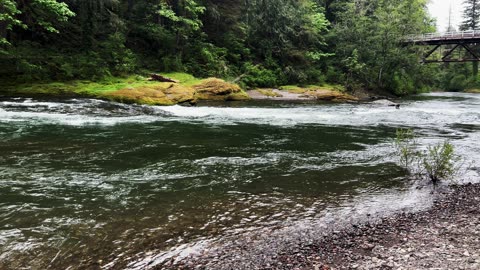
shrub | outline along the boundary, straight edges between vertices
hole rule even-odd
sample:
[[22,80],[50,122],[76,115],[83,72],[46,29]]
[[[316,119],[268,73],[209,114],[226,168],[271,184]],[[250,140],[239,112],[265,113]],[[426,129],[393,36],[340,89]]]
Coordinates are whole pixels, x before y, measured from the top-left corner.
[[428,146],[426,151],[419,151],[418,146],[414,132],[410,129],[397,129],[396,134],[395,145],[396,151],[402,165],[408,170],[410,174],[420,177],[427,177],[434,185],[438,184],[441,180],[445,180],[455,175],[460,169],[459,163],[461,159],[458,155],[455,154],[454,146],[448,141],[432,146]]
[[458,171],[458,167],[456,164],[460,159],[454,152],[454,147],[450,142],[446,141],[442,144],[440,144],[433,146],[429,146],[426,155],[423,156],[422,164],[428,177],[432,182],[432,183],[437,184],[441,180],[446,179],[453,176]]
[[266,69],[258,65],[253,65],[250,63],[245,64],[245,76],[241,79],[241,83],[247,86],[252,87],[274,87],[279,85],[278,78],[276,72],[272,70]]
[[397,72],[394,76],[393,78],[392,87],[395,94],[401,96],[416,92],[415,91],[415,85],[413,79],[403,72]]
[[396,134],[395,145],[396,151],[400,159],[400,163],[408,170],[411,172],[413,171],[413,167],[412,169],[413,162],[419,155],[416,149],[417,148],[417,144],[414,133],[412,129],[397,129]]
[[124,35],[120,33],[116,33],[110,35],[107,40],[100,43],[100,55],[103,60],[107,63],[110,71],[115,75],[123,75],[131,73],[137,68],[136,61],[137,63],[136,57],[131,50],[126,47],[126,39]]
[[449,83],[448,88],[447,90],[454,91],[463,91],[467,86],[467,79],[465,75],[461,74],[459,75],[457,75],[452,78]]

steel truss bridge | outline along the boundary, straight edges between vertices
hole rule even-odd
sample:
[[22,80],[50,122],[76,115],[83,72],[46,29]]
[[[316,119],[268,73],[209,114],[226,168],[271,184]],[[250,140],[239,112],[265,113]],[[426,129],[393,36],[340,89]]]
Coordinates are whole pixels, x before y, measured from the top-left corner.
[[[470,31],[439,33],[433,33],[414,36],[408,36],[404,41],[405,44],[413,45],[428,46],[433,47],[424,54],[422,60],[423,63],[437,63],[460,62],[480,62],[480,30],[470,30]],[[440,52],[441,58],[434,59],[430,56],[437,55],[435,52]],[[461,53],[461,49],[466,50]]]

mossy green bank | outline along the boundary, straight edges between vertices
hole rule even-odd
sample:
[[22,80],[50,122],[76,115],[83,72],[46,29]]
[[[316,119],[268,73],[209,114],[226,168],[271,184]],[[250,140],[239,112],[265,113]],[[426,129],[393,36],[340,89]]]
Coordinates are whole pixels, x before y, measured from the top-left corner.
[[194,103],[198,100],[246,100],[250,98],[238,85],[216,78],[198,79],[191,75],[184,73],[162,73],[163,76],[176,80],[178,83],[150,81],[148,77],[137,75],[126,77],[114,77],[98,81],[80,81],[82,80],[63,82],[19,84],[3,84],[0,88],[0,94],[11,96],[26,96],[31,97],[46,96],[50,97],[65,96],[78,96],[104,99],[126,103],[132,103],[154,105],[173,105],[181,103]]

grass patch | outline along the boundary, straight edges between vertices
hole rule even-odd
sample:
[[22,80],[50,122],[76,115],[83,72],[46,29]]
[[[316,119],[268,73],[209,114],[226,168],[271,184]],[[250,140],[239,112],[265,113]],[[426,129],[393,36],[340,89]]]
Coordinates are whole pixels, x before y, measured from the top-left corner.
[[272,97],[282,97],[284,96],[280,94],[276,92],[275,92],[271,89],[257,89],[258,92],[265,96]]
[[122,89],[163,84],[161,83],[148,81],[147,78],[139,76],[131,76],[124,78],[115,77],[113,78],[109,78],[99,81],[80,81],[82,80],[63,82],[41,83],[26,84],[8,85],[3,87],[2,92],[21,95],[47,95],[70,94],[78,94],[95,96],[103,94],[103,93],[116,91]]
[[292,85],[287,85],[285,86],[281,86],[280,89],[281,90],[296,94],[302,94],[308,91],[306,88],[303,88],[298,86]]
[[174,72],[172,73],[162,73],[160,74],[164,76],[175,80],[178,80],[180,84],[187,86],[191,86],[202,83],[202,79],[194,78],[196,77],[186,73]]
[[324,83],[326,84],[318,85],[310,85],[302,86],[290,85],[282,86],[281,85],[280,90],[287,91],[291,93],[298,94],[303,94],[310,91],[322,90],[335,91],[340,92],[344,92],[346,91],[345,87],[341,85],[328,84]]
[[329,84],[325,83],[319,86],[321,89],[332,90],[342,92],[346,92],[346,88],[342,85],[336,84]]
[[81,82],[75,82],[77,87],[75,92],[95,95],[116,91],[122,89],[134,88],[138,87],[159,85],[159,83],[150,81],[149,82],[147,78],[139,76],[133,76],[125,78],[108,78],[108,79],[96,82],[91,82],[87,81]]
[[480,89],[469,89],[464,91],[467,93],[480,93]]

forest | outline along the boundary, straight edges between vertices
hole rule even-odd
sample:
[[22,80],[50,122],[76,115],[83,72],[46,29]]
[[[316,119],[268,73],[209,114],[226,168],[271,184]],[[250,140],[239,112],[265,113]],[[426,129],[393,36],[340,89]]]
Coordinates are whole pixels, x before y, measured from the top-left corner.
[[[438,89],[458,91],[477,87],[477,72],[472,72],[472,64],[445,64],[423,65],[419,60],[424,49],[413,46],[404,46],[401,41],[407,35],[435,32],[435,21],[430,18],[427,9],[427,0],[236,0],[64,0],[2,0],[0,7],[0,80],[19,83],[82,80],[98,81],[110,77],[157,72],[185,72],[200,78],[216,77],[237,83],[244,88],[273,87],[284,85],[305,85],[317,83],[341,84],[347,89],[383,90],[397,95],[401,95]],[[464,29],[476,28],[477,14],[473,12],[473,25],[463,24]]]

